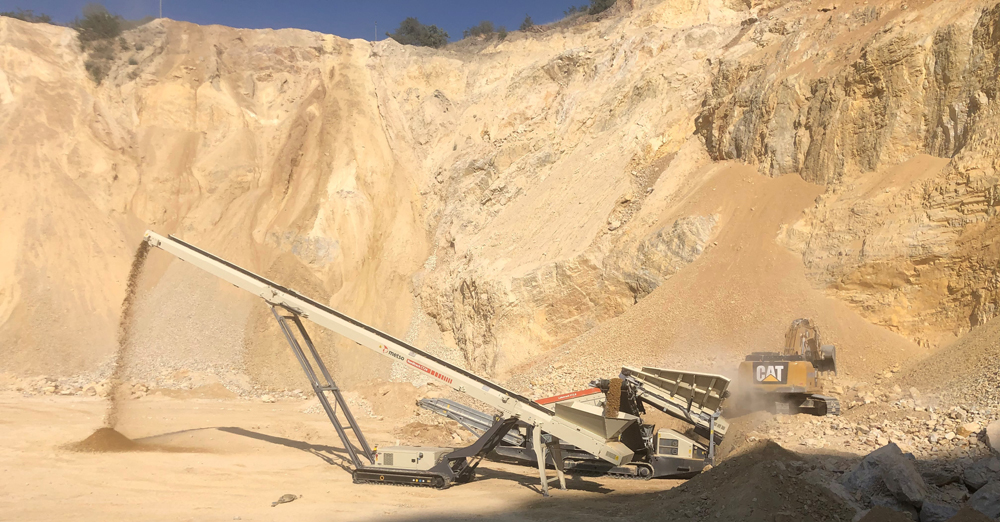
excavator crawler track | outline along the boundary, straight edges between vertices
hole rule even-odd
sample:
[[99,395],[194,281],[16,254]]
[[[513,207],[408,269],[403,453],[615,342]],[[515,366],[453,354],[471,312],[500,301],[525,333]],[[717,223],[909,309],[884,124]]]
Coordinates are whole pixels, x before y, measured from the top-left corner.
[[825,416],[839,416],[841,413],[841,409],[839,399],[830,396],[816,395],[812,395],[810,398],[817,403],[817,408],[822,409],[824,405],[826,411]]

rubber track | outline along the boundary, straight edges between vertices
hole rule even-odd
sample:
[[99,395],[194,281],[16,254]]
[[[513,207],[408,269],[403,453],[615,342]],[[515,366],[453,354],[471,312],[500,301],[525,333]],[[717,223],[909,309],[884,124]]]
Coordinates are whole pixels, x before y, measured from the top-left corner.
[[390,482],[367,480],[354,480],[353,484],[370,484],[384,486],[409,487],[416,488],[427,488],[443,490],[449,488],[450,485],[441,486],[409,484]]
[[617,480],[628,480],[647,481],[653,478],[652,474],[647,477],[643,477],[635,475],[627,475],[613,474],[609,473],[601,476],[611,478]]
[[618,480],[650,480],[654,477],[651,469],[649,477],[643,477],[636,475],[629,475],[609,472],[603,473],[595,470],[579,469],[567,470],[566,473],[574,475],[598,478],[610,478]]

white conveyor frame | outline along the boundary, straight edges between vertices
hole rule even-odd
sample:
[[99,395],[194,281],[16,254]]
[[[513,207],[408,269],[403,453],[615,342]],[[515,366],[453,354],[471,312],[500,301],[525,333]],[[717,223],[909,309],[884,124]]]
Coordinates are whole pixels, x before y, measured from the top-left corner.
[[[144,237],[145,242],[226,281],[263,299],[272,306],[279,306],[391,359],[406,364],[443,382],[458,391],[538,428],[534,433],[546,432],[557,440],[562,440],[617,466],[630,463],[634,453],[622,442],[605,438],[605,434],[597,433],[558,415],[544,406],[488,380],[451,364],[322,304],[187,243],[173,236],[166,237],[148,230]],[[541,467],[543,490],[547,493],[547,480]],[[560,468],[559,473],[560,483],[565,487]],[[545,462],[544,456],[538,462]]]

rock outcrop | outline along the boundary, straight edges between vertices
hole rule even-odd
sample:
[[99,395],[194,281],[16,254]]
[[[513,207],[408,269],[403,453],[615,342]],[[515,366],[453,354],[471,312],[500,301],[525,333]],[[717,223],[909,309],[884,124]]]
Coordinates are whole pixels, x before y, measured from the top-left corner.
[[[482,372],[498,374],[620,315],[697,259],[714,243],[727,216],[741,215],[702,195],[718,160],[750,162],[767,176],[797,175],[827,190],[804,216],[779,234],[783,243],[801,256],[812,282],[875,322],[928,345],[992,319],[1000,301],[994,243],[997,61],[1000,56],[1000,6],[970,0],[910,5],[896,0],[824,10],[806,2],[705,0],[623,2],[606,15],[512,35],[494,43],[436,50],[340,38],[298,30],[252,31],[157,20],[125,34],[128,49],[99,86],[88,77],[72,29],[0,18],[0,156],[6,198],[0,219],[0,369],[31,372],[55,359],[68,371],[96,366],[109,356],[131,250],[146,227],[175,234],[278,280],[296,280],[335,307]],[[221,368],[237,368],[246,354],[281,354],[280,340],[250,302],[209,281],[193,285],[186,299],[203,327],[185,337],[178,315],[146,314],[147,327],[172,328],[170,345],[192,345],[206,334]],[[184,272],[154,259],[146,285],[162,300]],[[345,343],[335,351],[342,369],[370,371],[375,366]],[[150,339],[148,349],[169,359],[164,343]],[[258,378],[286,373],[252,365]]]
[[989,320],[997,313],[997,253],[992,246],[998,177],[995,173],[996,108],[999,6],[974,2],[937,3],[918,10],[904,2],[885,2],[789,16],[792,5],[761,10],[735,45],[756,48],[718,62],[712,88],[698,119],[698,128],[713,159],[738,159],[756,164],[762,173],[774,176],[795,173],[830,188],[812,211],[788,232],[787,245],[802,254],[814,282],[855,307],[871,320],[931,346]]
[[[691,137],[694,113],[712,73],[704,57],[716,54],[745,15],[710,4],[619,6],[614,17],[596,18],[576,27],[515,35],[482,51],[420,49],[387,41],[372,43],[295,30],[252,31],[157,20],[125,34],[127,48],[99,86],[87,76],[73,30],[0,18],[0,101],[4,107],[0,162],[9,203],[3,209],[0,309],[0,366],[18,371],[36,371],[44,356],[59,360],[68,370],[93,367],[108,356],[131,250],[146,227],[176,235],[278,280],[300,279],[320,298],[389,332],[435,345],[476,370],[489,371],[545,350],[622,311],[698,255],[714,232],[712,216],[643,216],[642,209],[684,196],[676,190],[707,158]],[[205,326],[185,337],[185,326],[150,313],[147,319],[172,330],[171,345],[193,345],[207,334],[217,354],[281,353],[280,343],[268,341],[266,317],[213,281],[201,281],[185,296]],[[184,276],[158,262],[145,286],[157,286]],[[169,359],[161,343],[150,338],[150,350]]]

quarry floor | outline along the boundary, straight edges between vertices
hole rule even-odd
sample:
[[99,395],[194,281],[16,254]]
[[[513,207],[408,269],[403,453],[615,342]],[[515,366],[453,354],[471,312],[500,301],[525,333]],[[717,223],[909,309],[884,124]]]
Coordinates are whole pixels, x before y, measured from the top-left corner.
[[[24,396],[3,391],[0,402],[0,520],[38,521],[70,518],[77,521],[100,520],[238,520],[303,520],[563,520],[577,518],[628,518],[629,512],[641,506],[633,500],[641,496],[647,509],[658,492],[668,490],[683,481],[661,480],[644,482],[596,478],[570,478],[568,491],[556,491],[546,500],[538,492],[538,477],[529,468],[487,461],[482,464],[476,481],[444,490],[391,486],[355,485],[344,467],[347,458],[324,415],[302,413],[300,404],[285,402],[266,404],[257,401],[152,397],[129,403],[127,416],[118,427],[129,438],[159,447],[158,451],[111,453],[80,453],[64,446],[82,440],[101,426],[107,402],[93,397]],[[361,421],[371,443],[394,443],[391,433],[396,424],[389,419]],[[271,503],[288,492],[302,497],[294,502],[271,507]]]

